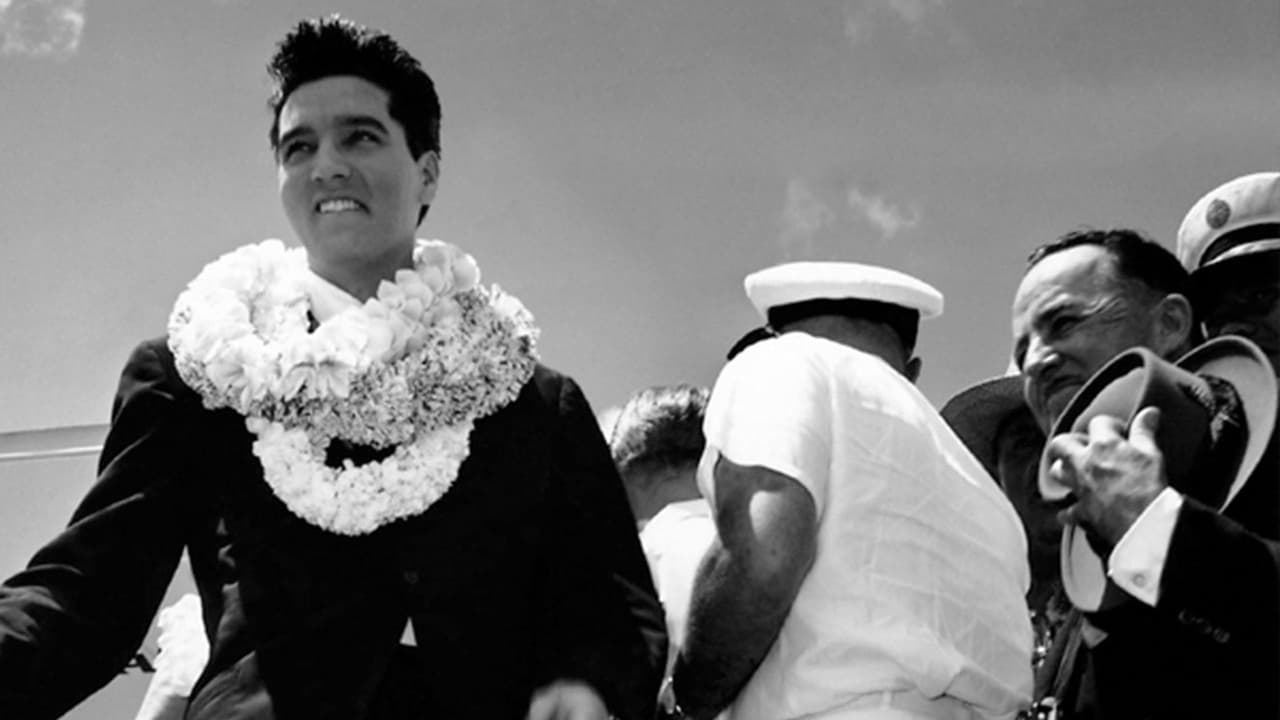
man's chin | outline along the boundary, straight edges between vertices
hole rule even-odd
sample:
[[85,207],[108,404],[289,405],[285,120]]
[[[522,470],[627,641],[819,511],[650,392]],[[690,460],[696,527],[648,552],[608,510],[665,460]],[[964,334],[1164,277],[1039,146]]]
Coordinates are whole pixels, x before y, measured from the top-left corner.
[[1047,437],[1052,427],[1052,419],[1047,410],[1042,407],[1038,407],[1028,402],[1028,407],[1035,422],[1042,433]]
[[1044,429],[1046,433],[1050,432],[1052,428],[1056,424],[1063,414],[1079,389],[1078,385],[1058,390],[1045,404],[1045,415],[1047,415],[1049,427]]

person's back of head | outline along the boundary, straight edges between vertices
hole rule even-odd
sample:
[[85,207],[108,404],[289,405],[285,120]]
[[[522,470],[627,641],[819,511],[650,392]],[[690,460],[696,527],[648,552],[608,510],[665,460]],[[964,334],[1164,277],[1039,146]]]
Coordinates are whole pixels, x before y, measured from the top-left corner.
[[913,383],[919,375],[922,362],[913,353],[921,319],[939,316],[944,308],[943,296],[936,289],[919,279],[893,269],[858,263],[829,261],[804,261],[779,264],[750,274],[744,280],[744,288],[751,302],[773,330],[779,333],[798,331],[845,345],[879,357]]
[[669,503],[697,498],[696,468],[705,446],[702,425],[709,394],[705,388],[682,384],[646,388],[633,394],[622,407],[615,422],[610,442],[614,461],[623,480],[632,509],[638,523],[645,523]]
[[791,330],[799,330],[851,346],[878,356],[904,376],[914,382],[918,377],[922,363],[914,354],[921,314],[916,310],[899,305],[871,300],[855,299],[820,299],[771,308],[768,313],[769,326],[781,333]]

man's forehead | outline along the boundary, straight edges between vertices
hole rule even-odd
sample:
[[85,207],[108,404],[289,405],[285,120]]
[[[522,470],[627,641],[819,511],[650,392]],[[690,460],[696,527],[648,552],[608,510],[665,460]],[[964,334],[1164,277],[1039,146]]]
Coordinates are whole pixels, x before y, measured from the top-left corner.
[[309,116],[304,114],[292,116],[287,121],[283,115],[280,126],[282,138],[302,133],[318,131],[327,128],[336,128],[340,129],[362,127],[384,130],[389,129],[389,122],[371,115],[351,113],[327,115],[320,117]]
[[353,120],[362,118],[384,124],[390,121],[389,94],[380,86],[356,76],[339,75],[320,78],[300,85],[290,93],[281,107],[280,116],[280,125],[282,132],[295,125],[324,123],[331,124],[341,122],[352,124]]
[[1046,256],[1027,271],[1019,285],[1015,300],[1015,307],[1025,307],[1033,302],[1065,293],[1076,295],[1091,295],[1107,291],[1115,286],[1114,260],[1105,248],[1092,245],[1083,245],[1065,249]]

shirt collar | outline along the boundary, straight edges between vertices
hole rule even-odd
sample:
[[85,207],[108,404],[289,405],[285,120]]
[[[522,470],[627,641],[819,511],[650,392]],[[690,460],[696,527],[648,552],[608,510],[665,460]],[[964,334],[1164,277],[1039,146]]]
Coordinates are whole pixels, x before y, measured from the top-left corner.
[[676,519],[681,519],[689,517],[710,517],[711,513],[709,502],[705,499],[700,497],[688,500],[670,502],[650,520],[657,519],[660,515]]
[[322,323],[346,310],[355,307],[360,307],[363,303],[341,288],[321,277],[308,268],[303,279],[303,286],[309,298],[311,312],[317,321]]

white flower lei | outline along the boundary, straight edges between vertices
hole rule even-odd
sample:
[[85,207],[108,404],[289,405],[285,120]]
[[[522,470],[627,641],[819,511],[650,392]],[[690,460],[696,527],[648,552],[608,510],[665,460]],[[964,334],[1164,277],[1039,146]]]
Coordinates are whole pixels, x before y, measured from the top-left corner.
[[[517,298],[479,284],[479,270],[473,258],[447,242],[418,240],[414,252],[415,269],[398,271],[393,282],[382,281],[375,298],[337,314],[310,331],[305,255],[301,249],[287,249],[276,239],[236,249],[206,266],[177,299],[169,320],[169,343],[181,378],[202,396],[205,408],[231,408],[245,417],[266,482],[291,511],[316,526],[345,535],[365,534],[395,520],[422,513],[449,489],[469,451],[468,440],[474,421],[512,402],[535,370],[537,330],[530,315]],[[334,440],[391,452],[385,459],[358,466],[346,459],[340,469],[325,464],[326,451]]]

